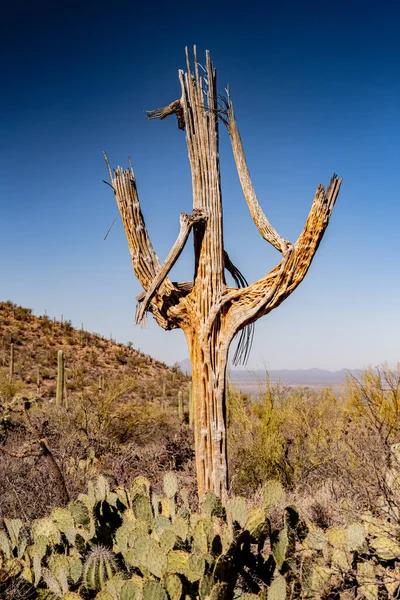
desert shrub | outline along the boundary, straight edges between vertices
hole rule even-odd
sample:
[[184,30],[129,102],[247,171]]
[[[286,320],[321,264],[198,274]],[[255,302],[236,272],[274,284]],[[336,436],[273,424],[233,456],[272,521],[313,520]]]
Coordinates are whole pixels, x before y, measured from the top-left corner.
[[90,343],[91,339],[92,336],[91,336],[90,332],[89,332],[85,330],[80,330],[79,334],[81,342],[81,343],[85,342],[86,344]]
[[[45,516],[49,509],[58,505],[60,499],[55,491],[54,480],[49,474],[46,464],[34,458],[21,459],[0,455],[0,476],[2,482],[0,500],[0,518],[20,518],[28,520]],[[21,434],[18,439],[23,439]]]
[[10,300],[8,300],[6,301],[1,303],[1,306],[2,310],[8,309],[14,309],[18,307],[18,305]]
[[41,368],[40,373],[41,379],[44,380],[52,379],[54,378],[54,374],[50,369],[46,368]]
[[118,363],[124,365],[128,363],[128,358],[124,350],[119,350],[115,352],[115,357]]
[[56,396],[56,384],[52,383],[51,384],[46,386],[43,390],[42,395],[45,398],[50,398],[54,399]]
[[135,441],[136,444],[143,445],[147,444],[149,440],[160,434],[163,429],[166,431],[170,428],[172,421],[169,414],[160,412],[160,408],[157,404],[149,402],[144,403],[136,400],[137,401],[131,401],[128,405],[124,404],[119,405],[112,413],[108,427],[108,431],[112,438],[123,444],[129,441]]
[[326,469],[331,470],[332,462],[339,451],[344,413],[341,405],[330,390],[315,392],[306,388],[294,389],[272,386],[268,380],[266,392],[255,400],[242,398],[240,392],[230,391],[228,400],[229,446],[233,476],[233,483],[235,490],[243,492],[248,488],[254,490],[268,478],[277,478],[288,488],[293,488],[300,484],[304,485],[314,478],[320,479]]
[[43,315],[39,317],[40,321],[40,325],[42,330],[48,332],[52,330],[54,325],[53,321],[47,316],[49,315]]
[[62,325],[64,330],[67,332],[74,332],[74,327],[73,329],[72,322],[69,320],[65,320]]
[[65,337],[65,342],[70,345],[76,345],[78,342],[76,338],[73,334],[69,335],[67,334]]
[[160,436],[164,438],[169,428],[174,429],[175,416],[161,411],[158,403],[144,401],[137,396],[138,384],[136,378],[123,376],[106,382],[103,389],[99,389],[97,385],[93,385],[89,391],[83,394],[79,403],[79,408],[76,412],[76,426],[87,434],[88,439],[104,434],[110,439],[122,444],[133,441],[137,444],[144,445]]
[[83,390],[85,385],[85,379],[86,369],[84,365],[80,364],[81,365],[72,364],[69,370],[70,374],[69,380],[70,384],[74,386],[74,389],[79,389]]
[[32,309],[26,308],[20,306],[16,306],[13,311],[14,317],[17,320],[22,321],[26,321],[30,320],[32,313]]
[[52,346],[53,340],[53,338],[49,338],[49,342],[48,347],[45,354],[46,360],[47,365],[56,365],[57,363],[57,359],[58,349]]
[[[136,380],[121,377],[116,380],[106,382],[103,390],[99,391],[97,386],[72,398],[68,409],[48,402],[48,394],[55,394],[55,389],[43,389],[43,398],[35,403],[30,411],[30,420],[39,427],[45,422],[45,434],[54,457],[63,475],[71,497],[75,497],[86,488],[89,479],[98,473],[105,473],[112,478],[115,484],[128,483],[138,474],[147,474],[156,479],[167,470],[173,468],[182,471],[187,486],[194,491],[193,456],[193,441],[186,428],[182,428],[174,411],[169,414],[152,403],[145,403],[131,395],[137,384]],[[0,480],[6,483],[0,487],[0,516],[15,518],[22,514],[29,519],[45,514],[49,507],[58,501],[54,486],[54,478],[45,461],[35,457],[13,458],[0,453]],[[20,412],[13,412],[6,425],[7,429],[0,430],[0,443],[17,452],[30,447],[31,437]]]
[[90,364],[93,366],[98,366],[99,362],[99,358],[97,353],[93,348],[90,353],[90,358],[89,356]]
[[[348,463],[347,472],[351,473],[347,484],[356,494],[363,506],[380,513],[390,513],[392,518],[400,523],[400,421],[399,417],[400,399],[400,372],[399,367],[392,369],[385,365],[374,369],[368,369],[357,378],[352,376],[347,379],[346,399],[347,425],[344,436],[348,449]],[[386,501],[381,501],[383,495]]]
[[14,343],[14,346],[22,346],[24,342],[24,338],[21,334],[18,329],[14,328],[13,328],[9,330],[9,339],[10,343]]
[[256,399],[243,398],[239,392],[231,392],[228,398],[229,446],[230,469],[233,489],[239,493],[247,494],[255,491],[268,477],[278,478],[309,516],[321,524],[327,525],[348,519],[369,510],[384,517],[388,515],[396,522],[400,522],[400,429],[399,424],[400,370],[384,367],[369,369],[358,377],[350,377],[337,398],[331,390],[313,391],[305,388],[294,390],[268,385],[266,394]]
[[0,402],[3,406],[11,402],[17,394],[20,394],[23,390],[25,385],[23,381],[17,378],[13,378],[11,382],[9,379],[8,372],[4,369],[0,369]]
[[359,378],[352,376],[347,377],[347,395],[349,408],[353,417],[363,421],[364,425],[371,431],[378,432],[384,442],[389,446],[393,443],[399,441],[400,423],[400,364],[396,370],[384,365],[375,369],[369,369],[363,372]]

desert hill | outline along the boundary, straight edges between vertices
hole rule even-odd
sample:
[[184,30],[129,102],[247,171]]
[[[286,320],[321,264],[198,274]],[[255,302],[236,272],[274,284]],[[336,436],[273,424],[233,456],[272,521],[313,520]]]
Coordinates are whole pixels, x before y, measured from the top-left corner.
[[13,344],[14,360],[13,376],[24,383],[25,389],[38,396],[52,400],[56,392],[57,358],[58,350],[63,350],[65,362],[67,397],[71,403],[75,395],[90,390],[93,386],[104,387],[104,381],[108,381],[126,376],[135,380],[133,392],[134,397],[146,400],[176,400],[179,391],[187,393],[189,378],[181,374],[178,369],[172,368],[133,348],[105,338],[99,334],[73,328],[69,320],[59,321],[50,319],[47,315],[35,317],[30,309],[18,306],[9,301],[0,303],[0,366],[10,369],[11,353],[11,344]]
[[[164,472],[172,468],[179,472],[182,481],[191,483],[193,479],[192,433],[178,409],[180,399],[187,406],[190,379],[177,368],[171,368],[131,347],[108,340],[98,334],[73,328],[69,321],[55,321],[46,316],[35,317],[30,310],[9,302],[0,302],[0,452],[0,517],[16,517],[22,505],[25,520],[43,515],[52,507],[65,503],[65,497],[74,498],[86,489],[89,480],[101,473],[115,485],[128,483],[137,475],[145,474],[160,482]],[[65,366],[64,398],[61,404],[56,404],[57,356],[59,350],[63,351]]]

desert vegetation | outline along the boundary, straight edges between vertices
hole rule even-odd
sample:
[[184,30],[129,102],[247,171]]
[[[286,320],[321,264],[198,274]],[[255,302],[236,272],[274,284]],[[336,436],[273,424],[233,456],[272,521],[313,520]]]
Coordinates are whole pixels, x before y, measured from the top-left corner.
[[[32,311],[9,302],[0,303],[0,597],[9,600],[259,600],[312,599],[373,600],[400,598],[400,370],[386,366],[367,370],[358,378],[349,375],[340,393],[272,385],[267,376],[258,398],[248,397],[226,382],[228,351],[234,336],[240,334],[235,360],[247,360],[254,323],[282,303],[304,279],[326,229],[342,183],[335,174],[328,187],[318,186],[303,232],[293,244],[281,237],[269,222],[259,204],[249,174],[229,92],[217,94],[215,70],[207,53],[203,77],[194,49],[194,64],[187,58],[187,73],[179,72],[182,97],[166,107],[147,113],[150,119],[176,114],[179,128],[185,130],[193,185],[193,213],[180,215],[180,234],[163,264],[154,253],[141,211],[133,169],[112,169],[106,156],[111,183],[125,230],[135,272],[144,290],[137,298],[137,322],[149,311],[163,329],[182,328],[187,341],[193,370],[191,379],[134,348],[72,326],[70,321],[33,316]],[[218,139],[220,121],[227,129],[243,193],[256,227],[263,238],[282,254],[279,264],[258,281],[249,285],[224,249]],[[194,239],[194,281],[173,283],[168,277],[192,230]],[[231,275],[237,287],[227,286],[225,271]]]
[[[1,598],[92,599],[101,600],[207,598],[313,598],[397,598],[400,590],[400,496],[399,433],[400,371],[385,366],[365,371],[357,380],[350,375],[340,394],[271,384],[266,376],[265,388],[256,399],[243,395],[238,389],[228,388],[227,418],[230,493],[225,503],[210,491],[198,502],[193,447],[193,429],[189,420],[189,378],[129,348],[47,319],[43,319],[8,302],[0,305],[2,348],[0,376],[1,415],[0,490],[0,582]],[[64,351],[67,393],[61,405],[57,404],[57,370],[58,348]],[[76,340],[73,368],[68,358],[69,339]],[[36,375],[39,371],[47,374],[39,384]],[[120,362],[117,352],[128,360]]]

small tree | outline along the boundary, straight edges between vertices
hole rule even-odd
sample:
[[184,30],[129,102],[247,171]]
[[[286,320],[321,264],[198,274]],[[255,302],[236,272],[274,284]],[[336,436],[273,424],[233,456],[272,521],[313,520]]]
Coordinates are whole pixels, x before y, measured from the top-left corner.
[[[200,73],[195,50],[193,71],[186,49],[187,72],[179,71],[182,96],[168,106],[148,113],[148,118],[164,118],[172,113],[177,116],[179,129],[185,129],[193,188],[193,213],[180,215],[180,232],[165,262],[161,265],[151,243],[141,211],[133,169],[124,170],[119,167],[112,171],[105,155],[112,185],[125,230],[135,273],[145,291],[138,296],[137,323],[142,320],[146,312],[151,312],[158,324],[166,330],[182,328],[187,341],[192,367],[196,464],[198,491],[200,498],[209,489],[222,498],[227,490],[226,424],[225,411],[226,370],[229,347],[236,334],[241,331],[236,360],[245,359],[251,342],[251,327],[254,322],[278,306],[297,286],[306,274],[326,228],[341,185],[341,180],[334,174],[327,189],[318,186],[309,216],[298,240],[293,244],[282,238],[268,221],[257,199],[249,173],[229,94],[224,98],[217,95],[215,71],[207,51],[204,77]],[[224,123],[228,131],[243,192],[253,220],[262,237],[279,251],[282,257],[278,265],[259,280],[249,285],[230,260],[224,248],[219,156],[219,120]],[[168,275],[183,249],[192,229],[194,238],[194,276],[192,282],[172,282]],[[225,278],[225,269],[234,277],[237,287],[228,287]]]

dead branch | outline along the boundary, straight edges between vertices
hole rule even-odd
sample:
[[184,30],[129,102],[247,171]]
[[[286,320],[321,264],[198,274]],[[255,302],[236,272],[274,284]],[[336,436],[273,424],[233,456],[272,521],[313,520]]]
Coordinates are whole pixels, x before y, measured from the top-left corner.
[[43,455],[43,452],[40,450],[34,450],[31,448],[32,444],[31,442],[27,447],[23,448],[20,452],[16,452],[12,451],[5,447],[0,445],[0,452],[9,456],[15,458],[21,459],[31,457],[38,457]]
[[310,266],[317,249],[328,225],[331,213],[340,189],[342,180],[334,174],[326,191],[322,185],[318,186],[314,199],[311,210],[303,230],[295,244],[289,247],[283,254],[282,262],[264,277],[243,290],[228,292],[221,304],[226,304],[232,297],[232,304],[233,318],[236,325],[252,322],[265,315],[278,306],[292,293],[304,278]]
[[227,112],[227,118],[221,118],[227,127],[230,138],[235,161],[242,189],[253,220],[262,237],[278,250],[282,252],[286,249],[289,243],[280,236],[269,222],[262,209],[258,201],[251,179],[244,153],[242,142],[240,136],[236,122],[232,102],[228,95],[227,104],[227,111],[217,111],[223,113]]
[[18,451],[11,450],[0,444],[0,452],[12,458],[23,459],[33,457],[43,457],[48,466],[50,472],[53,476],[60,494],[60,500],[63,504],[67,504],[69,500],[69,495],[63,474],[57,463],[52,452],[48,441],[44,434],[44,432],[47,422],[43,422],[38,428],[33,424],[29,415],[30,401],[26,400],[22,410],[26,427],[33,439],[28,442]]
[[185,245],[191,230],[195,223],[205,222],[206,218],[203,210],[195,209],[191,215],[185,213],[181,213],[180,218],[180,232],[173,246],[166,259],[150,286],[144,298],[137,316],[137,322],[140,323],[152,299],[174,265],[179,257]]
[[156,118],[161,120],[172,114],[176,114],[179,129],[184,130],[185,128],[185,123],[183,111],[182,106],[180,100],[176,100],[170,104],[166,107],[161,108],[151,111],[147,111],[146,118],[150,120]]
[[[123,170],[119,167],[112,172],[109,162],[105,153],[104,155],[111,179],[111,183],[115,193],[119,210],[125,230],[133,264],[134,271],[143,288],[147,292],[160,270],[161,266],[150,240],[140,206],[133,169]],[[179,302],[179,289],[174,286],[166,276],[160,286],[160,295],[153,298],[148,308],[152,313],[160,326],[167,330],[178,327],[176,318],[169,313],[168,309]],[[166,303],[165,297],[170,298]]]

